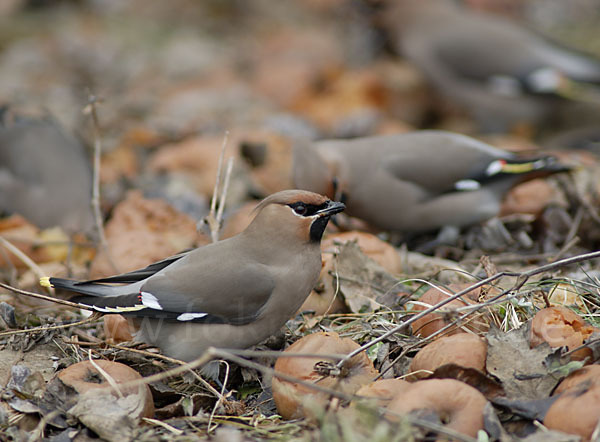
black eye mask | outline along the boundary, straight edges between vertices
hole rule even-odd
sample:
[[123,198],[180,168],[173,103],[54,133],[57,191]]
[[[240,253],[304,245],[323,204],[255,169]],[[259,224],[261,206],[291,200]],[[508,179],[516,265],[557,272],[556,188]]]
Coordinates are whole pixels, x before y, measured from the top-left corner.
[[324,209],[328,207],[328,203],[327,202],[320,205],[307,204],[302,202],[296,202],[288,205],[299,215],[309,217],[315,215],[319,211]]

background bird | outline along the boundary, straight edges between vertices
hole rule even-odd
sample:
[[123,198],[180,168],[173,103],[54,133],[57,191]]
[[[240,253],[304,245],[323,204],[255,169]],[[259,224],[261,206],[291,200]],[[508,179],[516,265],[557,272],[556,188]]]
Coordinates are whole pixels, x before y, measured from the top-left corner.
[[0,212],[20,214],[29,221],[41,228],[60,226],[69,233],[91,233],[94,225],[91,203],[92,193],[92,172],[89,159],[82,143],[67,133],[54,120],[12,116],[5,108],[0,114]]
[[558,163],[554,157],[546,156],[524,159],[466,136],[442,131],[420,131],[396,135],[367,137],[349,140],[327,140],[314,143],[297,143],[294,148],[293,170],[295,186],[330,195],[339,194],[347,207],[346,213],[364,220],[377,229],[403,233],[420,233],[436,230],[445,226],[460,228],[486,220],[498,214],[502,198],[511,187],[523,181],[557,172],[569,170],[567,166]]
[[557,115],[566,98],[578,101],[593,101],[597,112],[600,102],[600,61],[584,54],[558,46],[528,29],[506,18],[462,8],[450,0],[408,1],[402,0],[391,3],[383,18],[396,50],[415,64],[440,93],[469,111],[485,131],[506,131],[518,123],[537,124]]
[[102,279],[81,282],[57,278],[43,278],[41,283],[76,294],[73,301],[103,313],[118,313],[135,318],[134,324],[139,330],[137,336],[139,340],[160,347],[166,355],[185,361],[193,360],[211,346],[223,348],[244,348],[254,345],[276,332],[300,307],[316,283],[321,269],[320,240],[330,217],[344,209],[344,204],[328,200],[325,196],[306,191],[288,190],[270,195],[257,206],[255,219],[243,232],[234,237],[170,257],[140,270]]

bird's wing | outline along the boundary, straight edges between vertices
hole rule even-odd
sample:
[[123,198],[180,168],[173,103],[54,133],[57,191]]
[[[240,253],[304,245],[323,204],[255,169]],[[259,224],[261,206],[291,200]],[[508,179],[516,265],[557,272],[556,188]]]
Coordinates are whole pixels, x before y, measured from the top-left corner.
[[508,154],[504,157],[491,157],[479,156],[474,154],[467,160],[456,157],[441,155],[424,155],[417,150],[414,155],[391,155],[386,158],[382,167],[396,179],[405,183],[409,183],[419,189],[423,199],[450,192],[477,190],[488,184],[503,181],[509,184],[518,181],[524,181],[534,178],[571,170],[570,166],[559,163],[553,156],[541,156],[530,158],[522,158],[514,157]]
[[[239,325],[250,322],[260,314],[262,308],[268,300],[275,286],[275,282],[267,267],[258,263],[246,261],[238,256],[229,256],[227,260],[221,256],[218,249],[211,255],[199,249],[195,251],[175,256],[151,265],[139,271],[100,280],[80,282],[58,278],[49,278],[49,284],[54,287],[79,294],[70,300],[104,313],[119,313],[132,316],[162,318],[166,320],[201,322],[226,323]],[[161,268],[147,279],[138,280],[138,276],[150,271],[153,265],[155,269]],[[136,280],[130,284],[117,286],[105,282],[124,282]],[[203,259],[203,255],[210,256],[210,259]]]
[[155,274],[164,268],[172,264],[176,261],[186,256],[191,250],[187,250],[151,264],[144,268],[118,275],[83,282],[80,284],[93,283],[132,283],[146,279]]
[[490,163],[498,159],[510,159],[511,155],[472,138],[456,134],[439,131],[423,131],[389,138],[385,152],[379,159],[380,163],[378,168],[398,180],[416,187],[425,195],[437,195],[442,193],[454,191],[456,187],[456,183],[466,179],[480,179],[486,170]]
[[[176,319],[185,321],[193,319],[205,322],[222,322],[238,325],[250,322],[258,316],[270,297],[275,287],[275,281],[267,266],[254,262],[245,262],[235,258],[227,262],[211,258],[201,270],[194,265],[186,263],[171,272],[167,271],[149,279],[140,289],[142,296],[156,298],[157,307],[163,309],[157,311],[160,317],[160,312],[172,312],[177,315]],[[173,280],[180,281],[174,287]]]
[[484,84],[487,89],[502,95],[520,95],[524,93],[557,94],[567,81],[594,83],[600,83],[600,62],[592,57],[572,49],[564,48],[531,30],[499,17],[461,11],[455,11],[444,20],[429,21],[430,26],[415,27],[411,38],[407,38],[405,50],[427,67],[430,75],[437,75],[433,70],[443,70],[441,74]]
[[385,162],[382,163],[383,170],[391,175],[397,180],[414,186],[427,194],[437,194],[453,190],[455,182],[461,178],[461,173],[451,173],[451,171],[444,169],[436,159],[426,160],[420,155],[403,155],[391,155],[385,158]]

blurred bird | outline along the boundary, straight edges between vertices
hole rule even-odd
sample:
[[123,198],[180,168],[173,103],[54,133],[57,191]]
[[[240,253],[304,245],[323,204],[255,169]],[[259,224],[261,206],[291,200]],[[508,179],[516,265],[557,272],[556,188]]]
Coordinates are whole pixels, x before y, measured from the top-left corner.
[[294,148],[293,174],[295,186],[331,196],[337,194],[347,207],[346,214],[362,219],[378,229],[407,234],[428,232],[447,226],[460,228],[484,221],[498,214],[502,198],[511,187],[523,181],[570,169],[550,156],[522,159],[510,153],[463,135],[441,131],[420,131],[395,135],[367,137],[349,140],[330,140],[313,143],[297,143]]
[[90,164],[83,145],[72,136],[68,135],[57,123],[51,120],[36,119],[16,116],[12,119],[5,108],[0,114],[0,212],[9,213],[18,213],[40,228],[59,226],[69,233],[90,233],[94,225],[91,203],[92,174]]
[[505,18],[461,8],[450,0],[432,0],[422,1],[401,0],[391,2],[383,20],[392,37],[392,45],[419,68],[440,93],[468,110],[485,131],[506,131],[518,123],[537,124],[555,115],[565,98],[578,101],[591,101],[600,105],[600,61],[591,57],[559,46]]
[[[57,278],[42,278],[40,284],[76,294],[72,301],[104,313],[116,313],[135,318],[134,324],[138,328],[137,339],[161,348],[166,355],[186,361],[196,359],[210,346],[225,348],[245,348],[258,343],[277,331],[295,314],[317,282],[321,268],[320,241],[330,217],[344,209],[343,203],[330,201],[325,197],[308,191],[288,190],[270,195],[257,206],[255,219],[243,232],[233,237],[162,260],[143,269],[107,278],[81,282]],[[207,374],[214,378],[215,373],[209,370]]]

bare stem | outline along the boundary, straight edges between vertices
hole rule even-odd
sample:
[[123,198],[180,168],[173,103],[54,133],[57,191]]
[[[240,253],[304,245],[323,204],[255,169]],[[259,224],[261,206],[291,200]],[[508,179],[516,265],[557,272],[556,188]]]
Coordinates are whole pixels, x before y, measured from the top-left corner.
[[[213,189],[213,193],[209,215],[202,220],[208,225],[212,242],[216,242],[219,240],[219,236],[225,202],[229,185],[230,177],[233,165],[233,158],[228,159],[227,168],[226,168],[223,187],[220,198],[218,197],[223,171],[223,161],[228,139],[228,132],[225,133],[218,162],[216,179],[215,184]],[[217,201],[219,205],[217,206]]]
[[213,196],[212,196],[210,212],[214,217],[216,213],[216,207],[218,194],[218,190],[220,186],[220,182],[223,162],[228,139],[229,132],[227,130],[224,135],[217,166],[217,173],[216,178],[215,185],[213,189]]
[[234,158],[230,157],[228,160],[224,182],[216,217],[216,224],[218,228],[215,233],[216,240],[218,241],[219,237],[219,230],[222,224],[223,213],[231,175],[232,171]]
[[300,384],[312,389],[318,391],[346,400],[351,400],[352,396],[302,380],[286,374],[278,372],[273,369],[235,355],[231,351],[209,347],[201,356],[193,361],[167,371],[155,374],[145,378],[128,382],[121,385],[122,388],[128,388],[137,386],[141,384],[147,384],[163,380],[186,372],[189,370],[198,368],[210,361],[214,359],[225,359],[242,366],[255,369],[259,371],[287,381]]
[[[161,354],[148,352],[143,350],[121,346],[113,344],[107,344],[111,347],[119,350],[132,352],[134,353],[141,354],[145,356],[159,359],[164,360],[168,362],[180,365],[186,365],[187,363],[177,359],[171,358],[167,356]],[[217,397],[221,398],[220,393],[209,383],[205,380],[199,375],[191,369],[189,369],[189,372],[196,377],[197,380],[206,388]]]
[[93,177],[92,198],[91,203],[94,215],[96,227],[98,234],[98,238],[103,251],[106,255],[109,263],[115,272],[119,271],[113,261],[109,252],[108,244],[105,236],[101,211],[100,204],[100,174],[102,146],[101,142],[99,121],[97,113],[97,104],[101,101],[97,96],[90,94],[88,98],[88,104],[83,111],[91,116],[92,123],[94,152],[93,171]]
[[[228,360],[242,366],[254,369],[262,373],[290,382],[304,386],[312,390],[327,394],[331,397],[338,398],[347,401],[362,398],[359,396],[347,394],[330,388],[323,387],[312,382],[306,381],[277,371],[271,368],[243,358],[235,355],[239,351],[234,351],[210,347],[201,357],[183,366],[145,378],[120,384],[121,388],[128,388],[131,386],[137,386],[141,384],[146,384],[167,378],[191,368],[196,368],[211,360],[216,358]],[[401,415],[378,407],[379,411],[395,417],[403,417],[413,424],[419,426],[450,436],[454,440],[458,440],[466,442],[475,442],[476,440],[440,425],[409,415]]]
[[43,332],[53,330],[68,328],[82,325],[98,320],[101,316],[95,312],[95,313],[81,321],[71,323],[67,324],[63,324],[52,326],[45,326],[27,329],[15,330],[8,331],[0,333],[0,337],[5,336],[28,333]]
[[[0,244],[23,262],[39,279],[45,276],[42,270],[33,260],[17,247],[5,238],[0,235]],[[55,291],[51,288],[46,288],[51,295]]]
[[0,287],[4,288],[14,293],[48,301],[60,304],[79,309],[84,309],[95,312],[93,308],[69,301],[58,298],[53,297],[40,294],[19,289],[6,284],[0,282]]
[[558,261],[535,268],[525,272],[513,272],[503,271],[480,281],[464,289],[421,312],[402,322],[397,326],[378,337],[368,342],[362,346],[348,354],[345,358],[338,362],[337,367],[341,368],[353,357],[401,330],[417,320],[430,313],[435,311],[454,300],[477,288],[501,278],[507,276],[517,277],[517,281],[514,286],[510,290],[504,291],[501,295],[517,290],[523,286],[531,276],[572,264],[600,257],[600,251],[596,251],[563,259]]

